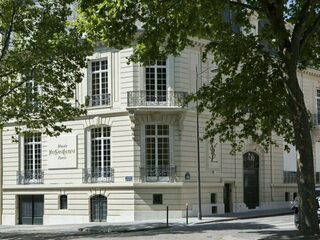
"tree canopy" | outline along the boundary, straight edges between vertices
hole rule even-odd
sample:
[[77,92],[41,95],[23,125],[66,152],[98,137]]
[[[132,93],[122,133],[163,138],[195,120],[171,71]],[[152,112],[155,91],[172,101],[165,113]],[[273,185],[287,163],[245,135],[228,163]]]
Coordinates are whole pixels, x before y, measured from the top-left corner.
[[230,141],[236,150],[242,147],[244,139],[251,137],[254,141],[266,147],[273,143],[272,133],[283,136],[287,142],[295,144],[300,154],[298,161],[298,184],[301,201],[301,229],[304,234],[318,233],[319,229],[316,213],[314,186],[313,162],[310,119],[298,81],[297,70],[309,67],[320,67],[320,2],[316,0],[231,0],[227,1],[213,0],[181,0],[165,1],[143,0],[122,0],[114,1],[102,0],[84,1],[80,2],[81,13],[78,22],[80,28],[92,42],[99,41],[111,47],[120,48],[134,45],[134,53],[129,60],[145,62],[151,59],[162,58],[170,54],[177,55],[188,46],[193,46],[196,39],[206,39],[204,57],[209,51],[213,55],[220,72],[206,85],[190,98],[199,101],[199,110],[209,110],[212,114],[207,126],[207,136],[220,135],[220,141]]
[[73,118],[85,112],[82,107],[74,102],[75,85],[82,80],[81,68],[85,67],[85,57],[90,54],[91,44],[78,33],[72,24],[68,24],[68,20],[72,20],[72,1],[18,0],[1,0],[0,5],[0,100],[1,104],[0,113],[0,130],[10,121],[15,121],[16,131],[20,132],[22,126],[26,129],[39,129],[50,136],[69,129],[59,122]]

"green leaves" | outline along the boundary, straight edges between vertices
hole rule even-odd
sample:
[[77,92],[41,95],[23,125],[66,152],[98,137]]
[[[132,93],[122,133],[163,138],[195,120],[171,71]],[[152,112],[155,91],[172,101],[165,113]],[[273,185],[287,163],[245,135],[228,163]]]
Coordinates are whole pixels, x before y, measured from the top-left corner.
[[[66,23],[71,13],[71,1],[38,1],[26,0],[22,1],[10,0],[0,1],[0,28],[2,32],[0,55],[0,99],[1,103],[0,114],[0,129],[10,120],[14,121],[18,126],[16,131],[20,131],[22,126],[30,129],[37,128],[49,135],[55,135],[62,131],[69,130],[59,122],[72,119],[86,113],[79,104],[75,105],[74,99],[75,87],[82,79],[81,69],[85,67],[85,59],[92,51],[91,43],[82,38],[81,34],[77,32],[74,26]],[[27,102],[27,94],[25,81],[34,81],[39,87],[39,94],[36,98],[40,107],[30,110],[30,106]],[[31,79],[22,78],[33,72]],[[6,47],[5,42],[9,43]]]
[[[241,148],[244,139],[250,138],[266,148],[274,143],[272,134],[284,136],[287,142],[293,143],[293,132],[292,117],[288,108],[288,102],[294,90],[289,88],[289,76],[295,75],[297,68],[288,66],[290,61],[296,61],[301,68],[311,64],[319,67],[320,45],[319,34],[320,27],[316,19],[320,19],[319,12],[320,3],[313,1],[228,1],[209,0],[181,1],[126,0],[118,1],[97,0],[92,2],[80,1],[80,17],[78,21],[79,28],[93,41],[100,41],[108,46],[119,48],[135,45],[134,53],[129,60],[134,61],[146,62],[150,59],[162,58],[170,54],[177,55],[187,46],[192,46],[197,39],[207,39],[205,54],[213,54],[215,62],[219,69],[219,74],[207,85],[201,88],[197,94],[189,97],[190,101],[199,100],[199,111],[207,111],[211,112],[211,118],[208,122],[206,136],[213,139],[214,135],[219,135],[221,141],[230,141],[236,149]],[[241,26],[241,32],[237,31]]]

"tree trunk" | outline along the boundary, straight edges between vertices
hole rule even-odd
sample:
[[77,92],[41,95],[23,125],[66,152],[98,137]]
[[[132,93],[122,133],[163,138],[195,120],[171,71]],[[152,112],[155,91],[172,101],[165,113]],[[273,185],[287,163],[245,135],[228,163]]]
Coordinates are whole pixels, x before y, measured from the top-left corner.
[[306,236],[317,234],[319,234],[319,227],[317,215],[317,208],[315,196],[314,164],[313,159],[312,142],[310,130],[310,125],[308,113],[304,101],[304,97],[299,85],[297,77],[296,69],[292,68],[288,73],[289,77],[287,86],[291,94],[288,94],[287,98],[289,109],[289,113],[293,124],[296,146],[300,156],[297,160],[297,181],[300,200],[299,204],[301,233]]

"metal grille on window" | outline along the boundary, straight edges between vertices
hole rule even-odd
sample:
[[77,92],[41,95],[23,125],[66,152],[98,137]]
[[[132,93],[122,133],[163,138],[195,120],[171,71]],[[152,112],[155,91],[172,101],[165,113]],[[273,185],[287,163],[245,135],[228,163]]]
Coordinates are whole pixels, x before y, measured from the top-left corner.
[[106,178],[110,178],[111,176],[111,167],[110,169],[111,160],[110,149],[111,151],[110,140],[111,142],[110,135],[110,127],[98,127],[100,128],[95,128],[91,129],[91,175],[93,179]]
[[60,209],[67,209],[68,204],[68,200],[67,195],[60,195]]
[[150,61],[148,67],[146,67],[146,98],[147,102],[155,102],[157,103],[162,102],[166,102],[167,100],[167,91],[166,93],[167,86],[166,61],[164,60],[158,60],[154,61]]
[[25,137],[24,142],[24,169],[25,173],[24,174],[25,180],[30,182],[39,180],[42,178],[41,167],[41,134],[39,133],[35,133],[31,136]]
[[108,91],[108,62],[107,60],[103,60],[101,61],[95,61],[91,62],[91,77],[92,81],[91,98],[91,106],[109,105],[110,101]]

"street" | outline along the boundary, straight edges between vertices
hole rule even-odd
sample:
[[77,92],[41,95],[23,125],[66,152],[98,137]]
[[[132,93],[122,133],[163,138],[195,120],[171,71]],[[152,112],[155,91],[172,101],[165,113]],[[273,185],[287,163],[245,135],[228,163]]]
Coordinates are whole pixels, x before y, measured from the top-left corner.
[[[103,233],[81,232],[76,230],[76,228],[64,229],[60,228],[48,230],[33,229],[33,225],[26,229],[24,225],[22,229],[17,226],[10,229],[3,226],[0,227],[0,238],[12,240],[25,239],[80,239],[84,240],[88,239],[100,239],[117,240],[130,239],[134,240],[149,239],[170,240],[168,239],[180,240],[178,239],[191,240],[209,239],[218,240],[228,240],[241,239],[246,240],[263,239],[267,240],[276,239],[307,239],[302,237],[297,236],[298,233],[293,224],[293,215],[285,215],[283,216],[256,218],[241,220],[237,220],[224,222],[206,223],[184,226],[186,225],[177,225],[173,224],[172,227],[153,230],[119,233]],[[308,238],[311,239],[319,239],[317,238]]]

